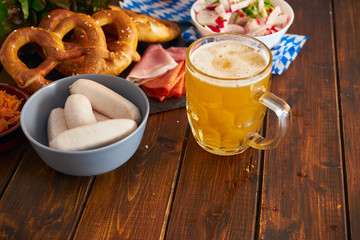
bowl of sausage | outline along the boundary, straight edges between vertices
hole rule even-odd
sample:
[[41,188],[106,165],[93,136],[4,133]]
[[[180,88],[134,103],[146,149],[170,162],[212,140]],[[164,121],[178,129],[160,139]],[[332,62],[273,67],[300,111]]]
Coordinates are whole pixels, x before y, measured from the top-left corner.
[[20,119],[21,127],[25,135],[34,149],[43,161],[52,168],[62,173],[75,176],[89,176],[102,174],[113,170],[119,167],[129,160],[135,153],[140,145],[147,122],[150,109],[148,99],[142,90],[136,85],[119,77],[100,74],[87,74],[67,77],[55,81],[35,92],[28,100],[23,107]]

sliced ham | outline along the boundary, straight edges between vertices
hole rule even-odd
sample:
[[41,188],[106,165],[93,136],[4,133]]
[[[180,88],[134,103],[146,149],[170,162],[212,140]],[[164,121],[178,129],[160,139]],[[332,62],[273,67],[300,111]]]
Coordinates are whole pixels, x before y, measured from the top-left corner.
[[142,87],[142,88],[147,96],[150,97],[155,98],[160,102],[161,102],[166,98],[176,97],[178,98],[182,96],[182,95],[186,93],[186,90],[184,93],[185,87],[185,75],[183,75],[177,77],[177,81],[175,85],[167,96],[163,95],[156,94],[154,91],[154,89],[150,89],[143,86]]
[[184,80],[183,79],[184,82],[182,91],[182,95],[186,94],[186,90],[185,79],[185,74],[183,78]]
[[[170,70],[166,77],[162,77],[156,78],[142,85],[142,88],[148,97],[152,97],[156,99],[161,102],[166,98],[177,97],[181,97],[185,92],[185,61],[180,61],[178,66],[174,70]],[[165,85],[168,88],[164,88]]]
[[160,102],[166,98],[175,97],[180,97],[186,93],[185,86],[185,63],[187,48],[185,47],[171,47],[165,50],[159,43],[154,45],[150,45],[145,51],[140,61],[134,66],[127,78],[130,81],[134,82],[135,84],[142,85],[142,88],[148,97],[156,98]]
[[181,97],[183,94],[183,90],[185,83],[185,67],[186,69],[185,63],[184,63],[181,68],[177,76],[176,83],[172,89],[167,97],[167,98],[172,97]]
[[171,47],[167,49],[166,50],[175,61],[178,62],[184,60],[185,62],[186,57],[187,47]]
[[153,44],[148,47],[145,51],[140,61],[135,64],[135,65],[127,77],[127,80],[135,82],[140,79],[147,79],[156,77],[164,74],[171,69],[175,68],[178,64],[171,56],[162,46],[161,44]]
[[183,94],[183,88],[185,83],[184,79],[185,81],[185,75],[181,75],[183,76],[178,76],[178,79],[176,84],[172,89],[168,96],[166,96],[167,98],[172,97],[176,97],[178,98],[182,96]]
[[162,102],[165,98],[165,96],[159,95],[153,92],[152,89],[149,89],[143,86],[142,87],[142,88],[145,93],[148,97],[156,98],[159,102]]
[[144,87],[150,89],[156,94],[166,96],[170,93],[171,89],[175,86],[178,74],[182,68],[184,64],[185,61],[180,61],[176,67],[170,70],[164,75],[155,79],[150,80],[143,84]]

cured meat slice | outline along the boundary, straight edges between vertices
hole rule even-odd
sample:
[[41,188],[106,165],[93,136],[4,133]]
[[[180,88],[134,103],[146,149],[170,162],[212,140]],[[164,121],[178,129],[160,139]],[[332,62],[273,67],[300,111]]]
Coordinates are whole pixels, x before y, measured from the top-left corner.
[[142,87],[142,88],[145,93],[148,97],[156,98],[159,102],[161,102],[167,97],[160,95],[159,95],[153,92],[152,89],[149,89],[143,86]]
[[[149,88],[145,86],[150,84],[144,84],[143,83],[142,88],[148,97],[152,97],[157,99],[157,100],[161,102],[166,98],[176,97],[180,97],[184,94],[185,86],[185,66],[184,61],[181,62],[183,62],[181,67],[177,75],[176,74],[175,84],[167,95],[159,94],[159,92],[163,92],[162,91],[156,88]],[[152,80],[156,82],[156,79]]]
[[185,81],[185,75],[183,75],[178,77],[178,80],[176,84],[172,89],[168,96],[165,97],[167,98],[174,97],[178,97],[178,98],[182,96],[183,94],[183,88],[185,83],[184,79]]
[[185,74],[184,76],[184,82],[182,92],[183,95],[186,94],[186,87],[185,78]]
[[132,70],[130,72],[126,79],[130,81],[135,82],[141,79],[147,79],[156,77],[164,74],[171,69],[175,68],[178,64],[171,56],[162,46],[161,44],[153,44],[148,47],[145,51],[140,61],[136,63]]
[[171,47],[167,49],[166,50],[175,61],[178,62],[184,60],[186,60],[186,57],[187,47]]
[[157,78],[149,80],[142,85],[146,88],[151,89],[153,90],[151,91],[158,95],[166,96],[170,93],[171,89],[175,86],[177,78],[178,75],[183,66],[185,61],[180,61],[176,67],[170,70],[165,74]]
[[172,97],[181,97],[183,95],[183,91],[185,87],[185,64],[183,64],[183,65],[179,72],[176,80],[176,84],[174,86],[171,90],[168,96],[166,96],[167,98]]

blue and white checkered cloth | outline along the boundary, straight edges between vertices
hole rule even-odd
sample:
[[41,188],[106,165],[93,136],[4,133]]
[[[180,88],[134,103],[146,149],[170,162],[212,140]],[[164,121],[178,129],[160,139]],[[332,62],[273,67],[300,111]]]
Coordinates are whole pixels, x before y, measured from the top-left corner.
[[131,10],[136,12],[140,12],[151,16],[171,21],[180,22],[191,22],[190,9],[195,0],[180,0],[182,1],[176,0],[125,0],[122,2],[120,2],[120,6],[126,9]]
[[[190,10],[191,6],[196,0],[124,0],[120,3],[121,7],[137,12],[140,12],[151,16],[176,22],[191,22]],[[273,55],[273,66],[272,73],[280,75],[282,72],[287,70],[292,61],[294,61],[296,57],[308,38],[308,37],[299,35],[289,34],[285,34],[278,45],[272,48],[271,51]],[[190,42],[193,42],[201,36],[195,27],[191,27],[182,32],[182,38]]]
[[280,75],[283,71],[287,70],[292,61],[294,61],[296,57],[308,38],[309,37],[299,35],[289,34],[285,34],[282,38],[279,44],[273,47],[271,50],[273,57],[273,66],[272,73]]

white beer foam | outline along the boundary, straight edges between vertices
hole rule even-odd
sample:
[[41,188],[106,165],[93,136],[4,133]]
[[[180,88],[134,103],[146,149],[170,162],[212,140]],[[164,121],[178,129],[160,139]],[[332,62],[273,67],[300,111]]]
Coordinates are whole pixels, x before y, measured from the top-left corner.
[[197,72],[193,72],[197,78],[215,85],[231,87],[245,86],[258,81],[262,79],[268,75],[271,69],[271,68],[265,71],[269,61],[269,55],[268,57],[265,50],[257,49],[241,42],[230,40],[218,42],[212,42],[202,46],[194,51],[190,57],[191,62],[199,71],[208,75],[206,77]]

